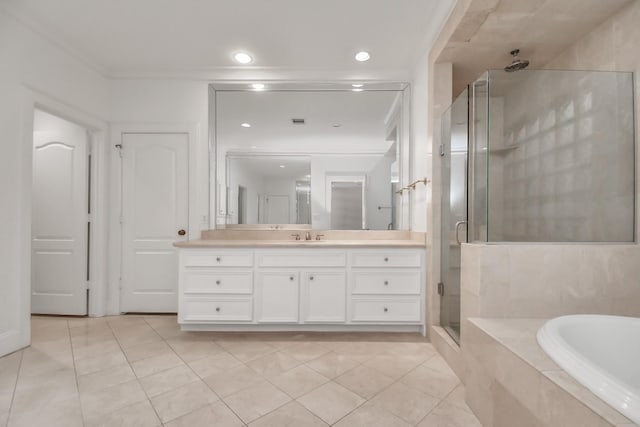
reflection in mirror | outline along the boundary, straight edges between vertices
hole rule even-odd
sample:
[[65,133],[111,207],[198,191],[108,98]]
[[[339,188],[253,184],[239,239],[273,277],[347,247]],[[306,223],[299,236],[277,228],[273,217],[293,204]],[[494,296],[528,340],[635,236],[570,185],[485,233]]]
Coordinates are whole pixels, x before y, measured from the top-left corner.
[[226,153],[228,192],[228,211],[227,224],[310,224],[310,158],[303,156],[252,155],[245,153]]
[[239,227],[261,224],[272,227],[290,225],[320,229],[407,229],[406,219],[408,195],[396,193],[408,172],[408,158],[404,139],[406,124],[403,108],[407,103],[404,87],[398,88],[355,92],[351,90],[274,90],[266,91],[232,90],[217,90],[212,93],[215,103],[215,178],[216,226]]

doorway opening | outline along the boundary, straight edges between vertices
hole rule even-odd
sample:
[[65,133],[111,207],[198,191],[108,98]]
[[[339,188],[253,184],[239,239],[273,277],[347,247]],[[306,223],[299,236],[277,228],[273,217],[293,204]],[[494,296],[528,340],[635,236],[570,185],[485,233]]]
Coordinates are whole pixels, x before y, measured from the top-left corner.
[[330,211],[330,229],[355,230],[365,229],[366,225],[365,192],[365,176],[329,176],[327,179],[327,194],[328,208]]

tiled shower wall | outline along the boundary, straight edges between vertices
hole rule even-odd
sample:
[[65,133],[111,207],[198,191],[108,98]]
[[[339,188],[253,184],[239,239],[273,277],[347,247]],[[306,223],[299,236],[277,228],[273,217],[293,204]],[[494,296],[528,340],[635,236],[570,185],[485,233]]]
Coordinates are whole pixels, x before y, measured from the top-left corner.
[[[633,240],[634,191],[633,98],[631,75],[627,73],[600,73],[549,71],[527,71],[508,77],[508,84],[498,82],[506,75],[498,71],[493,77],[497,89],[492,91],[491,103],[495,99],[504,101],[503,129],[496,129],[490,136],[490,179],[489,213],[500,212],[500,221],[490,221],[489,241],[617,242]],[[490,120],[497,120],[494,113]]]

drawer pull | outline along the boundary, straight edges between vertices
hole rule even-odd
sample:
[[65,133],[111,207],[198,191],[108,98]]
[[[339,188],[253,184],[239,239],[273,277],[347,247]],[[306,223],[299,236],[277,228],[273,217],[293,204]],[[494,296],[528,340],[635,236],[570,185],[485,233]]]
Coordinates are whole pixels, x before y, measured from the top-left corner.
[[387,258],[386,256],[384,259],[385,262],[388,262],[389,260],[388,256]]
[[216,257],[216,261],[219,262],[221,261],[221,258],[220,257]]
[[309,278],[310,280],[314,280],[314,276],[310,276]]
[[385,286],[389,284],[388,280],[385,280],[384,283]]
[[388,308],[387,307],[383,307],[385,308],[383,309],[385,313],[388,312]]
[[216,285],[220,285],[221,283],[221,281],[220,280],[216,280],[215,284],[216,282]]
[[221,310],[221,308],[220,307],[216,307],[216,312],[220,312]]

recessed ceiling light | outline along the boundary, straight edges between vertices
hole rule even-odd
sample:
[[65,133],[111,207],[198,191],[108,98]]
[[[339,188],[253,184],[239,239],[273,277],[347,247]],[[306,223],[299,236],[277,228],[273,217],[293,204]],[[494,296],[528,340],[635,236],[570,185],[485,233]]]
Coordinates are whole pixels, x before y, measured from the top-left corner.
[[247,53],[245,52],[238,52],[233,55],[234,60],[239,63],[242,64],[248,64],[252,62],[253,62],[253,57]]
[[360,88],[364,86],[363,84],[352,84],[352,87],[355,88]]
[[279,165],[280,168],[285,168],[285,165]]
[[242,123],[241,126],[245,128],[249,128],[252,126],[248,123]]
[[253,145],[249,148],[255,149],[258,147],[254,145]]
[[361,51],[357,53],[356,52],[355,58],[357,61],[362,62],[367,61],[369,60],[371,56],[369,52],[365,51]]
[[359,88],[353,88],[352,91],[355,92],[361,92],[365,89]]
[[311,178],[311,176],[312,175],[308,174],[307,173],[306,178]]
[[253,88],[253,89],[258,91],[263,90],[265,89],[265,85],[261,83],[255,83],[250,86]]
[[341,127],[341,124],[339,123],[335,123],[331,125],[335,128]]

